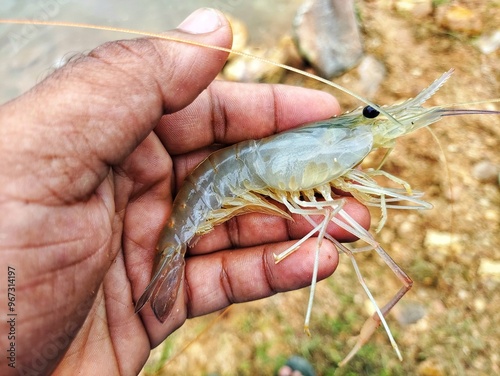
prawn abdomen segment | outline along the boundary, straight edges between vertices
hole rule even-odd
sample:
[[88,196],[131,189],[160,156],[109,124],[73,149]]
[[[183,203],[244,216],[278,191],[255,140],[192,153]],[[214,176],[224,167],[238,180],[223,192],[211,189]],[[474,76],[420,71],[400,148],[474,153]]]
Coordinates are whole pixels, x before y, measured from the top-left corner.
[[[164,322],[170,313],[175,303],[184,274],[185,263],[184,258],[187,246],[197,234],[209,231],[213,226],[210,222],[210,214],[222,208],[226,195],[238,194],[236,187],[230,187],[233,180],[231,175],[224,177],[227,161],[224,157],[224,150],[214,154],[199,165],[185,180],[173,203],[173,207],[171,216],[166,223],[160,235],[157,245],[157,255],[154,262],[151,281],[136,304],[136,313],[150,300],[152,310],[159,321]],[[228,216],[222,216],[226,221]]]
[[218,151],[209,156],[190,176],[190,180],[198,179],[199,172],[213,170],[212,183],[207,191],[218,197],[217,205],[212,205],[204,220],[198,225],[197,235],[204,234],[212,230],[214,226],[221,224],[233,217],[244,213],[257,212],[284,217],[291,220],[290,215],[265,199],[258,192],[267,186],[253,171],[252,155],[255,155],[256,141],[251,140],[242,142]]
[[340,118],[334,118],[309,124],[303,127],[269,137],[257,142],[253,166],[255,173],[269,188],[282,191],[295,192],[313,188],[324,185],[342,175],[351,168],[359,164],[372,149],[373,141],[373,135],[369,127],[365,126],[349,129],[336,124]]

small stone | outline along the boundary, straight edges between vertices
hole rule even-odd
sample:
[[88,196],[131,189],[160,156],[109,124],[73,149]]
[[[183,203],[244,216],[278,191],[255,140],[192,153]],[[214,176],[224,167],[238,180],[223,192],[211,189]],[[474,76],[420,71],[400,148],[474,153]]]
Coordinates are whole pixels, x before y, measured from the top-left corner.
[[[224,78],[231,81],[246,82],[279,82],[283,74],[283,69],[260,60],[244,56],[236,56],[228,62],[224,68],[223,72]],[[242,52],[253,56],[257,56],[274,62],[283,63],[286,61],[285,51],[280,48],[265,49],[261,48],[251,48],[247,47]]]
[[490,209],[486,209],[484,212],[484,218],[489,221],[491,221],[500,222],[500,213],[498,209],[496,210]]
[[399,0],[395,4],[396,11],[408,13],[417,18],[423,18],[430,15],[433,11],[433,0]]
[[477,313],[481,313],[485,310],[487,305],[485,300],[481,298],[477,298],[473,300],[474,309],[475,309]]
[[481,182],[495,182],[500,171],[500,167],[489,161],[484,160],[475,164],[472,169],[472,176],[476,179]]
[[445,198],[451,202],[458,202],[460,199],[462,195],[463,191],[463,186],[459,185],[452,185],[452,186],[444,190],[444,194]]
[[363,307],[365,312],[367,316],[370,316],[374,314],[375,313],[375,309],[372,302],[369,299],[365,299],[363,302]]
[[441,232],[433,230],[428,230],[425,237],[424,244],[428,247],[448,247],[451,243],[455,243],[461,240],[461,238],[459,235],[445,232]]
[[481,259],[480,264],[478,270],[478,274],[483,277],[488,276],[500,279],[500,261],[496,261],[485,259]]
[[441,300],[437,299],[432,301],[431,301],[430,305],[429,303],[430,308],[429,310],[433,312],[434,315],[445,315],[445,314],[447,311],[447,309],[445,305]]
[[380,233],[379,235],[382,243],[385,244],[390,244],[394,242],[395,238],[395,233],[392,231],[388,229],[383,229]]
[[321,75],[329,78],[340,75],[357,64],[363,54],[363,48],[361,42],[361,37],[355,16],[353,0],[307,0],[299,9],[293,23],[293,29],[299,52],[313,67]]
[[500,29],[490,34],[485,35],[481,35],[474,43],[479,49],[483,54],[490,54],[494,52],[500,48]]
[[467,290],[461,289],[457,292],[457,294],[458,298],[463,301],[468,301],[470,298],[469,292]]
[[373,98],[373,97],[386,77],[386,70],[384,64],[379,61],[375,57],[368,55],[363,58],[357,69],[360,79],[360,83],[361,87],[360,91],[361,95],[369,98]]
[[481,33],[483,25],[479,15],[472,10],[460,5],[453,5],[448,7],[439,7],[437,13],[437,19],[441,27],[451,31],[461,33],[472,36],[473,35],[477,35]]
[[417,302],[405,301],[406,302],[401,302],[394,308],[394,312],[398,321],[400,325],[405,326],[417,323],[420,320],[426,315],[427,311],[425,307],[421,303]]
[[403,238],[408,236],[414,233],[415,229],[415,225],[412,223],[408,221],[403,221],[399,226],[397,229],[397,232],[399,236]]

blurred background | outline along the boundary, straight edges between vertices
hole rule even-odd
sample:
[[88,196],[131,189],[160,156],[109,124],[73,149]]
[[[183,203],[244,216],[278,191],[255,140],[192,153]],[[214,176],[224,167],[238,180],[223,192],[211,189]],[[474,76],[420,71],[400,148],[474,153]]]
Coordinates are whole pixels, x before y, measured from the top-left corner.
[[[500,213],[499,168],[500,116],[477,115],[445,119],[432,127],[434,135],[422,130],[401,139],[384,166],[385,170],[409,182],[413,188],[426,192],[424,198],[435,206],[433,210],[416,212],[390,211],[388,224],[376,237],[391,256],[415,281],[414,286],[388,317],[389,325],[403,353],[404,361],[400,363],[381,329],[346,367],[339,369],[336,365],[348,352],[371,309],[347,258],[342,257],[336,274],[318,285],[311,323],[312,338],[303,334],[303,322],[309,293],[308,289],[277,295],[268,299],[234,306],[226,311],[189,321],[154,351],[143,371],[143,375],[234,375],[273,374],[291,355],[298,354],[308,359],[320,375],[500,375]],[[358,27],[358,42],[352,35],[348,46],[360,42],[360,54],[343,75],[336,77],[334,81],[381,104],[390,104],[414,96],[444,72],[454,67],[454,75],[430,101],[429,105],[447,105],[491,100],[500,98],[500,61],[499,38],[500,1],[392,0],[354,1],[354,18]],[[232,17],[236,48],[314,72],[322,69],[314,57],[321,56],[323,46],[331,43],[323,28],[304,28],[308,1],[187,0],[182,2],[162,1],[89,1],[49,0],[34,2],[3,0],[0,4],[0,17],[79,22],[158,32],[173,28],[195,9],[202,6],[218,8]],[[105,41],[137,37],[120,33],[42,26],[0,25],[0,104],[27,90],[75,55],[87,52]],[[246,59],[233,58],[220,78],[245,81],[278,82],[326,90],[337,96],[345,110],[357,108],[360,102],[312,80]],[[399,282],[375,254],[367,253],[356,257],[376,301],[385,302],[400,288]],[[296,47],[294,36],[316,41],[312,50]],[[480,105],[462,105],[457,107],[500,110],[499,104],[490,102]],[[382,157],[377,154],[366,163],[376,164]],[[374,226],[380,214],[373,211]]]
[[[262,0],[248,2],[240,0],[193,0],[181,1],[157,0],[149,1],[91,0],[83,2],[74,0],[43,0],[31,2],[22,2],[14,0],[1,0],[0,5],[0,15],[4,18],[34,19],[48,21],[63,21],[122,27],[153,32],[159,32],[174,28],[195,9],[202,7],[212,7],[243,19],[251,32],[253,41],[269,46],[275,45],[284,30],[288,29],[295,12],[301,1],[297,0],[286,1],[282,0],[274,1],[270,10],[269,2]],[[110,40],[135,38],[139,36],[113,32],[91,31],[79,29],[28,25],[28,26],[0,25],[0,54],[2,61],[0,68],[0,77],[2,84],[0,103],[20,94],[41,80],[54,69],[78,53],[87,52],[100,44]]]

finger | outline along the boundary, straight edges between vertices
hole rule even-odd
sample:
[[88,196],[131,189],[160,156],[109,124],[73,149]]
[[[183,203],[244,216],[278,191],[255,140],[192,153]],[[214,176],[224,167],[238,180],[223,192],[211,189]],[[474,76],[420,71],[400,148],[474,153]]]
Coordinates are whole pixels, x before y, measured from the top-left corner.
[[[232,219],[220,226],[215,227],[213,231],[200,237],[196,242],[194,246],[189,249],[189,255],[197,255],[214,252],[223,249],[255,246],[261,244],[266,244],[286,241],[296,239],[300,239],[312,230],[313,226],[307,222],[303,216],[297,215],[293,215],[293,222],[276,216],[253,213],[247,215],[243,215]],[[370,215],[368,209],[352,197],[345,197],[346,203],[343,209],[358,223],[367,230],[370,225]],[[334,223],[330,223],[326,232],[341,242],[348,242],[358,240],[355,236]],[[323,217],[317,216],[312,216],[319,224]]]
[[231,144],[248,139],[258,139],[309,122],[328,118],[339,113],[339,105],[335,98],[328,93],[304,88],[280,85],[249,84],[215,81],[192,104],[180,111],[163,117],[156,131],[169,152],[174,155],[196,150],[214,143]]
[[[66,202],[87,197],[107,175],[109,165],[114,165],[122,161],[150,132],[164,113],[175,112],[187,105],[206,88],[223,66],[227,54],[223,52],[154,38],[144,38],[135,40],[108,43],[92,51],[88,56],[75,60],[56,72],[30,92],[5,106],[0,113],[0,121],[7,126],[1,128],[0,140],[3,153],[0,157],[0,169],[6,176],[4,185],[14,197],[20,194],[18,188],[22,184],[24,199],[47,201],[53,203]],[[208,21],[204,15],[203,25],[211,25],[215,30],[201,34],[191,34],[178,30],[166,33],[166,35],[227,47],[231,46],[231,33],[229,24],[220,12],[205,10],[212,18]],[[185,27],[195,24],[192,19]]]
[[171,179],[172,171],[172,163],[170,158],[154,133],[150,134],[124,162],[114,168],[114,177],[115,189],[118,193],[114,196],[117,213],[122,214],[123,226],[122,246],[125,257],[128,277],[135,287],[138,281],[146,285],[149,275],[144,274],[144,266],[148,259],[152,263],[154,249],[161,230],[161,226],[166,220],[171,211],[172,199]]
[[[181,287],[176,303],[169,318],[163,325],[159,324],[148,305],[141,313],[143,321],[148,329],[152,345],[158,344],[167,335],[183,323],[186,318],[200,316],[224,308],[231,304],[264,298],[280,292],[287,291],[304,287],[311,283],[316,247],[316,239],[309,239],[296,252],[278,264],[274,262],[273,253],[278,253],[294,243],[292,242],[278,243],[244,249],[230,250],[207,255],[188,258],[186,262],[185,280]],[[333,244],[328,241],[324,241],[320,251],[319,261],[318,280],[324,279],[333,273],[338,263],[338,254]]]
[[[316,245],[316,239],[310,239],[296,252],[278,264],[275,263],[273,254],[277,254],[294,243],[288,242],[231,251],[225,251],[205,256],[203,260],[187,259],[185,288],[188,295],[187,304],[188,317],[194,317],[218,310],[231,304],[254,300],[270,296],[277,293],[300,288],[310,285],[313,271]],[[334,246],[326,240],[320,250],[320,267],[318,271],[318,280],[325,278],[332,274],[338,265],[338,254]]]
[[121,163],[113,168],[114,176],[115,190],[120,193],[114,196],[117,213],[131,206],[141,202],[145,195],[150,195],[153,200],[160,202],[172,200],[171,194],[172,172],[172,160],[154,133],[150,133],[148,137]]

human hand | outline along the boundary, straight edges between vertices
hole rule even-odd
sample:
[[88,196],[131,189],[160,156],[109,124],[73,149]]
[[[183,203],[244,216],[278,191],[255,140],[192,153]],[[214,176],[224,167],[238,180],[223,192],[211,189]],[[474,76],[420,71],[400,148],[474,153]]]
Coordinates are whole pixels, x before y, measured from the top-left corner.
[[[212,312],[232,303],[256,299],[310,284],[315,242],[312,238],[296,253],[277,265],[272,262],[272,253],[285,249],[293,238],[299,238],[308,231],[280,218],[254,214],[238,217],[202,238],[190,252],[186,264],[184,289],[180,291],[172,316],[162,325],[154,317],[149,306],[138,314],[134,314],[134,304],[149,281],[157,238],[172,209],[172,199],[181,182],[194,166],[219,144],[231,144],[245,139],[263,137],[304,123],[329,117],[338,112],[338,105],[332,97],[320,92],[286,86],[227,83],[213,80],[224,64],[226,56],[224,52],[151,38],[108,43],[69,63],[24,95],[0,108],[0,257],[2,271],[14,266],[16,275],[16,369],[4,369],[15,373],[23,371],[72,373],[127,374],[139,373],[151,350],[188,318]],[[227,21],[218,12],[206,11],[167,34],[204,43],[230,47],[231,31]],[[324,278],[333,272],[337,263],[337,254],[332,244],[324,242],[321,254],[319,277]],[[369,219],[364,207],[349,198],[348,212],[365,226]],[[0,302],[7,302],[6,285],[4,281],[0,286]],[[0,336],[0,349],[10,348],[6,336]],[[2,319],[1,332],[8,333],[6,322]],[[220,284],[220,275],[226,273],[225,285]],[[338,229],[331,235],[344,237]]]

